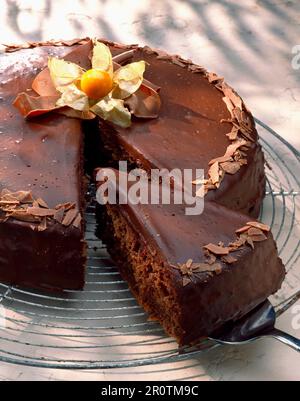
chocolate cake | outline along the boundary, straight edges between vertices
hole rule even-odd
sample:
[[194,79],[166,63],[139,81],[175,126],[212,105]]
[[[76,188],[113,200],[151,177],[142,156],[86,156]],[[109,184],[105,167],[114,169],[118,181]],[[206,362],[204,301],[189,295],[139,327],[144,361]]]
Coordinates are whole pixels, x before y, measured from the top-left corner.
[[85,190],[84,153],[88,160],[86,166],[91,170],[96,166],[115,166],[119,160],[127,160],[131,167],[141,167],[149,173],[151,169],[204,169],[205,209],[201,216],[185,216],[184,205],[109,205],[98,208],[99,236],[104,239],[122,274],[140,303],[152,316],[160,321],[167,332],[184,345],[212,332],[226,322],[241,317],[278,289],[284,277],[284,269],[277,254],[276,245],[267,227],[256,222],[265,189],[264,159],[252,116],[239,96],[222,79],[187,60],[145,47],[127,46],[106,42],[114,56],[128,52],[123,62],[146,60],[147,66],[145,77],[152,91],[160,90],[161,106],[158,118],[149,119],[132,117],[131,128],[123,128],[102,119],[85,122],[52,112],[26,121],[12,103],[17,95],[30,89],[34,78],[46,67],[48,56],[57,56],[76,63],[86,69],[91,67],[92,42],[87,39],[67,42],[29,43],[23,46],[6,46],[7,53],[0,56],[1,76],[0,88],[2,125],[0,138],[2,148],[0,185],[2,189],[0,204],[1,212],[0,281],[33,287],[61,290],[82,288],[84,283],[85,245],[83,240],[84,228],[84,198]]
[[[83,213],[85,190],[83,178],[84,174],[84,159],[83,155],[84,141],[81,121],[54,114],[39,117],[29,122],[24,119],[13,105],[13,101],[18,93],[28,90],[37,73],[46,66],[48,55],[53,54],[61,56],[71,51],[68,46],[43,46],[0,55],[1,76],[0,85],[1,146],[0,171],[0,208],[1,212],[0,235],[0,280],[7,283],[52,290],[75,289],[83,289],[86,255],[84,239]],[[9,211],[15,201],[19,210]],[[32,214],[27,215],[27,209],[31,209]]]
[[109,204],[98,208],[99,229],[98,233],[107,244],[108,249],[119,267],[122,276],[127,280],[134,295],[152,318],[161,322],[167,333],[176,338],[180,344],[188,344],[200,338],[208,335],[228,321],[239,319],[277,290],[284,278],[284,269],[278,256],[273,238],[268,228],[245,215],[231,210],[212,201],[205,204],[204,212],[197,216],[189,216],[185,214],[185,205],[134,205],[130,203],[121,206]]

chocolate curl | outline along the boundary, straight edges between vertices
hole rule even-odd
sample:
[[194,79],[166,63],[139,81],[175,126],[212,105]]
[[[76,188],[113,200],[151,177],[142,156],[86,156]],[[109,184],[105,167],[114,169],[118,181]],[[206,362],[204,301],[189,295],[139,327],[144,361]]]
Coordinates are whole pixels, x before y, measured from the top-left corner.
[[78,118],[84,120],[90,120],[96,117],[92,112],[80,111],[72,109],[68,107],[61,107],[56,106],[56,103],[60,96],[61,95],[53,96],[41,96],[37,97],[31,96],[26,93],[22,93],[18,95],[13,104],[26,119],[29,119],[46,114],[53,111],[71,118]]
[[55,105],[60,96],[41,96],[37,97],[31,96],[25,93],[20,93],[14,101],[13,104],[20,112],[25,118],[31,118],[36,117],[50,112],[61,108]]
[[143,84],[142,84],[138,91],[133,94],[125,100],[125,105],[128,107],[130,111],[135,117],[148,119],[152,118],[153,119],[158,117],[161,105],[161,101],[159,96],[157,92],[151,88]]
[[38,95],[43,96],[59,96],[59,94],[53,84],[48,67],[47,67],[38,74],[34,80],[32,84],[32,88]]

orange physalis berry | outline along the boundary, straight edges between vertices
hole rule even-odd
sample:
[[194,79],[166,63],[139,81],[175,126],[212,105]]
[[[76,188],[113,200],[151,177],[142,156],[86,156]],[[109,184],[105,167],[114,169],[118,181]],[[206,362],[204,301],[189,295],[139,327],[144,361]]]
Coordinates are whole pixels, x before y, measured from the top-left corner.
[[111,76],[105,71],[94,69],[90,69],[83,74],[81,78],[81,90],[90,98],[96,100],[100,99],[104,97],[111,91],[113,86],[113,82]]

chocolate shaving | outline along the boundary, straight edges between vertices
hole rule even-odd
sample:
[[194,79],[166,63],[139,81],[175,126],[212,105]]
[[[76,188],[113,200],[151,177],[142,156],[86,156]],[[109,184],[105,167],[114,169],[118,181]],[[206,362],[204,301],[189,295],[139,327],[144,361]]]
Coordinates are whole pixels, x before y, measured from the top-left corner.
[[207,254],[207,262],[209,265],[213,265],[215,263],[217,259],[216,255],[213,254],[208,251]]
[[210,72],[208,72],[207,75],[208,81],[211,83],[220,82],[218,81],[223,81],[224,78],[217,75],[217,74]]
[[228,110],[230,113],[232,118],[234,118],[234,106],[231,101],[228,97],[223,97],[222,99],[226,105]]
[[1,198],[0,196],[1,201],[16,201],[20,203],[32,203],[33,201],[33,199],[30,191],[26,191],[10,192],[9,190],[5,189],[3,189],[1,193]]
[[205,68],[202,67],[197,65],[192,64],[188,66],[188,70],[192,72],[193,73],[198,73],[205,74],[206,72]]
[[47,228],[47,219],[45,218],[43,218],[37,229],[41,232],[46,230]]
[[241,166],[239,162],[225,162],[221,164],[222,169],[227,173],[232,175],[237,173],[240,170]]
[[233,263],[237,262],[238,259],[229,254],[227,255],[225,255],[221,257],[221,260],[225,263],[229,264],[233,264]]
[[49,207],[45,201],[43,199],[39,198],[36,200],[36,202],[40,207],[48,209]]
[[250,237],[252,241],[255,242],[261,242],[266,240],[267,239],[266,235],[262,233],[261,235],[253,235],[248,237],[249,239]]
[[20,221],[27,222],[32,222],[34,223],[38,221],[38,219],[34,216],[30,214],[27,213],[27,210],[16,210],[14,211],[7,216],[10,217]]
[[247,225],[244,226],[235,231],[237,233],[235,234],[240,234],[245,232],[249,230],[250,227]]
[[221,255],[227,255],[229,253],[229,249],[230,248],[217,245],[211,243],[209,244],[204,246],[203,248],[208,250],[210,252],[218,256]]
[[185,266],[188,268],[186,269],[190,269],[193,263],[193,261],[194,260],[190,259],[185,263]]
[[247,225],[249,225],[249,226],[257,228],[263,231],[268,232],[270,231],[270,227],[269,226],[259,222],[248,222]]
[[73,222],[73,224],[72,225],[76,228],[80,228],[81,226],[81,224],[82,218],[80,214],[79,213]]
[[33,216],[38,217],[53,217],[55,213],[55,210],[53,209],[46,209],[40,208],[30,207],[27,209],[27,213]]
[[75,203],[68,202],[66,203],[57,205],[55,208],[56,210],[61,209],[65,209],[63,210],[67,211],[74,208],[75,207]]
[[66,226],[70,226],[73,222],[76,217],[77,217],[78,211],[77,209],[72,209],[68,211],[67,212],[62,222],[62,225]]
[[248,142],[243,139],[239,140],[237,140],[235,141],[227,147],[225,154],[225,155],[222,156],[214,159],[209,162],[209,165],[211,165],[217,162],[221,163],[226,162],[232,160],[232,158],[237,150],[241,147],[245,145]]
[[188,277],[184,276],[182,280],[182,283],[183,287],[184,287],[189,284],[191,283],[191,279]]
[[172,59],[172,63],[175,65],[179,66],[180,67],[184,67],[187,65],[181,61],[177,58],[173,58],[175,59]]
[[218,183],[219,183],[220,179],[219,172],[219,165],[218,160],[211,165],[211,166],[208,172],[208,174],[210,178],[212,184],[214,185]]
[[80,213],[75,208],[75,204],[71,202],[57,206],[53,209],[49,208],[46,202],[40,198],[34,199],[30,191],[24,191],[12,192],[7,189],[2,189],[0,197],[0,212],[5,216],[1,216],[0,223],[4,222],[11,218],[17,220],[30,223],[36,223],[30,225],[30,228],[34,230],[43,231],[47,229],[47,221],[52,219],[61,224],[64,220],[64,225],[70,225],[73,223],[73,227],[80,228],[81,226],[81,222],[82,218]]
[[234,106],[236,108],[240,110],[242,110],[243,106],[243,102],[242,100],[231,87],[224,82],[222,84],[222,92],[224,93],[225,97],[227,97]]
[[3,44],[4,47],[5,45],[5,51],[9,53],[17,51],[22,49],[26,49],[45,46],[60,46],[64,45],[70,47],[78,44],[84,44],[90,40],[89,38],[83,38],[85,39],[63,40],[54,40],[38,42],[33,41],[29,41],[24,43],[18,44]]
[[0,200],[0,206],[2,205],[6,206],[9,205],[7,206],[12,205],[19,205],[20,203],[19,201],[15,200]]
[[231,132],[225,135],[230,139],[228,140],[235,141],[237,139],[239,131],[239,128],[233,125]]
[[262,230],[258,229],[259,228],[252,227],[250,226],[248,230],[248,235],[253,236],[260,235],[264,235]]
[[180,271],[180,272],[183,276],[182,282],[184,287],[185,286],[192,282],[192,278],[194,274],[199,273],[207,273],[212,274],[210,273],[220,274],[222,271],[222,267],[220,263],[216,262],[210,264],[205,262],[195,263],[194,263],[192,259],[189,259],[186,263],[182,264],[175,265],[171,265],[171,268],[172,267]]
[[245,165],[249,164],[248,163],[247,159],[243,158],[244,159],[240,159],[239,162],[241,166]]
[[36,200],[34,200],[32,204],[32,207],[39,208],[40,206]]
[[232,123],[232,130],[226,135],[231,142],[234,142],[229,145],[224,155],[216,158],[210,161],[209,165],[214,165],[214,163],[219,162],[222,173],[218,181],[210,179],[208,183],[205,186],[205,193],[219,187],[225,173],[232,174],[236,174],[240,169],[240,167],[247,164],[247,156],[248,148],[246,148],[244,153],[237,151],[240,147],[244,152],[244,146],[255,141],[255,137],[252,136],[255,129],[247,108],[240,97],[229,85],[225,83],[223,78],[213,73],[206,72],[206,77],[210,83],[214,84],[217,89],[223,93],[223,100],[232,118],[226,120],[222,119],[220,123]]
[[222,270],[222,267],[220,263],[206,264],[208,263],[196,263],[194,264],[193,265],[193,273],[197,273],[214,272],[220,274]]
[[59,208],[61,209],[57,209],[53,217],[57,222],[62,223],[64,216],[65,211],[64,210],[63,208]]
[[229,247],[230,251],[232,251],[236,250],[241,247],[245,245],[247,241],[247,234],[241,234],[239,238],[238,238],[234,241],[230,243],[229,242]]
[[217,245],[213,244],[209,244],[204,246],[205,254],[208,259],[214,253],[215,258],[220,257],[222,262],[229,264],[232,264],[238,260],[229,253],[236,251],[247,244],[253,249],[255,249],[255,242],[261,242],[267,240],[268,237],[265,235],[263,231],[267,232],[271,229],[262,223],[256,222],[250,222],[236,230],[237,238],[236,240],[230,243],[227,247],[221,242]]
[[253,250],[254,248],[253,238],[251,237],[247,237],[246,240],[246,242],[250,245]]
[[122,65],[126,64],[133,59],[134,54],[136,51],[136,49],[132,49],[127,51],[126,51],[122,53],[116,55],[112,58],[114,62],[120,65]]

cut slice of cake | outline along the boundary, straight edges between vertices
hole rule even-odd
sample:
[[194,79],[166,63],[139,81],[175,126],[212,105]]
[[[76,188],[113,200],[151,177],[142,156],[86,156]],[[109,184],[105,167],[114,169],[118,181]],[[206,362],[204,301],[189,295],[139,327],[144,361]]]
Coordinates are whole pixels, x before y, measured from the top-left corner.
[[65,45],[58,46],[46,45],[0,55],[1,80],[0,85],[0,141],[1,147],[0,170],[0,209],[1,213],[0,234],[0,281],[12,284],[51,290],[82,289],[84,284],[86,253],[84,238],[84,228],[83,219],[85,190],[84,179],[84,141],[81,121],[69,118],[53,113],[27,122],[12,104],[18,93],[28,90],[37,73],[46,66],[49,55],[65,55],[70,52],[70,47]]
[[176,338],[180,344],[188,344],[208,335],[229,321],[239,319],[279,289],[285,275],[285,270],[278,256],[275,242],[267,227],[257,223],[247,216],[224,207],[213,202],[206,202],[203,214],[196,216],[185,215],[185,205],[136,205],[131,203],[129,198],[129,204],[98,206],[98,234],[106,244],[123,277],[129,284],[131,290],[139,302],[152,317],[160,322],[168,334]]

